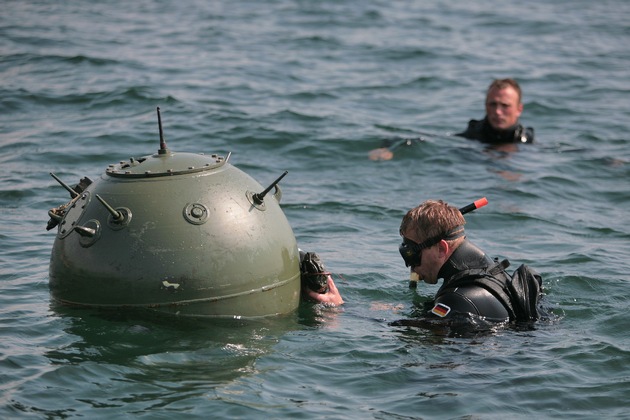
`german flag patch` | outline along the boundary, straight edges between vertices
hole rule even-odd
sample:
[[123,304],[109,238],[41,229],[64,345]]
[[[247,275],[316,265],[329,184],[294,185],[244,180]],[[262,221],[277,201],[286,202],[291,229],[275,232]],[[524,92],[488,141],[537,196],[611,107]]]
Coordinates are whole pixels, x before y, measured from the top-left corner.
[[437,303],[432,309],[431,312],[436,315],[440,317],[445,317],[451,311],[450,307],[446,305],[441,303]]

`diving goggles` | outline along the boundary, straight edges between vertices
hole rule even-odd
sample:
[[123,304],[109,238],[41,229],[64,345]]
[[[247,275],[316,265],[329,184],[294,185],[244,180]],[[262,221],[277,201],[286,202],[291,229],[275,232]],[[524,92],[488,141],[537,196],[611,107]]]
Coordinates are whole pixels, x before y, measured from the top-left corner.
[[399,251],[407,267],[412,267],[421,265],[422,250],[430,248],[442,240],[452,240],[465,235],[463,226],[457,226],[444,234],[430,238],[421,243],[417,243],[407,238],[403,238],[403,242],[399,245]]

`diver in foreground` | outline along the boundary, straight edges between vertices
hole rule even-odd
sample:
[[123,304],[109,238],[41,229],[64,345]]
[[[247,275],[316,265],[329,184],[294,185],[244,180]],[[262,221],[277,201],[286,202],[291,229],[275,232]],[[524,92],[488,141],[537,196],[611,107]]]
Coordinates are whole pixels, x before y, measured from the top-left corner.
[[492,322],[527,322],[534,321],[543,316],[538,302],[542,296],[542,281],[540,276],[523,264],[510,276],[505,270],[509,264],[507,260],[496,262],[468,240],[465,235],[463,214],[487,203],[485,198],[482,203],[476,202],[460,210],[442,201],[429,200],[408,211],[401,222],[400,231],[403,241],[399,249],[405,263],[418,278],[430,284],[436,284],[439,278],[445,279],[437,293],[427,316],[437,318],[452,318],[458,316],[469,317],[471,314]]

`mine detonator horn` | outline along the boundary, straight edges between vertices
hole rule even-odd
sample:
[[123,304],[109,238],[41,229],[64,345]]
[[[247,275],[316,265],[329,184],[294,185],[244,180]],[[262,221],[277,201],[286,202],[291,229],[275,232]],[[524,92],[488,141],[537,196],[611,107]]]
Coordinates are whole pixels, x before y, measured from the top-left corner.
[[113,220],[117,222],[121,221],[125,218],[124,217],[120,212],[116,210],[105,201],[99,194],[95,194],[96,197],[107,210],[110,214],[111,215]]
[[53,173],[51,171],[50,175],[63,187],[68,191],[73,199],[77,197],[80,194],[71,187],[65,183]]
[[115,209],[108,203],[98,194],[95,194],[95,196],[98,200],[105,208],[109,212],[110,216],[108,223],[110,227],[116,230],[120,229],[126,226],[130,223],[132,216],[131,209],[124,207],[119,207]]
[[270,185],[265,190],[260,193],[253,194],[252,198],[254,202],[254,203],[259,205],[263,203],[264,198],[266,194],[280,182],[288,173],[288,171],[284,171],[284,173],[279,177]]
[[164,141],[163,129],[161,119],[160,109],[161,108],[157,107],[157,112],[158,122],[160,141],[160,148],[158,152],[160,154],[166,154],[168,151],[165,140]]

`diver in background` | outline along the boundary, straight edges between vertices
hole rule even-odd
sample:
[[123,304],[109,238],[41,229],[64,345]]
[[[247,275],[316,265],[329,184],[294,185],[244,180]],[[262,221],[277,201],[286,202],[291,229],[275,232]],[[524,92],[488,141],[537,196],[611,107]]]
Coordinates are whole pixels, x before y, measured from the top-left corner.
[[496,79],[490,85],[487,91],[485,106],[487,116],[482,120],[470,120],[467,129],[463,132],[455,135],[490,144],[523,143],[534,143],[534,130],[530,127],[526,128],[518,122],[523,110],[522,93],[519,84],[513,79],[507,79]]
[[420,279],[430,284],[436,284],[439,278],[445,279],[437,293],[428,316],[442,318],[473,314],[490,321],[505,322],[509,321],[526,322],[540,318],[539,301],[542,295],[542,281],[539,275],[523,264],[511,276],[504,270],[509,264],[506,260],[500,263],[494,261],[481,250],[466,239],[464,227],[465,220],[460,210],[442,201],[428,200],[407,212],[401,223],[400,230],[403,241],[399,249],[405,263]]
[[[512,78],[494,79],[487,89],[485,105],[486,115],[482,120],[470,120],[466,130],[455,135],[495,146],[507,146],[522,143],[534,143],[534,129],[530,127],[525,127],[518,121],[523,109],[521,86]],[[394,150],[402,146],[410,146],[423,139],[411,139],[386,140],[382,147],[370,151],[368,155],[371,160],[389,160],[393,158]]]

